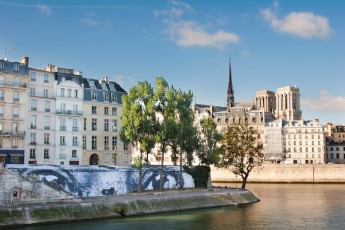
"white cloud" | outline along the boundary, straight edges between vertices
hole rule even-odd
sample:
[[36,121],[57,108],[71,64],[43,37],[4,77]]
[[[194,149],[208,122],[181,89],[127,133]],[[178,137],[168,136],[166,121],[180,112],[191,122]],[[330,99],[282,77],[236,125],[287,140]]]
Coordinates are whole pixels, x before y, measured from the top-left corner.
[[37,4],[37,7],[41,13],[47,15],[47,16],[51,16],[52,14],[51,8],[48,6],[43,4],[39,4],[38,6]]
[[154,15],[158,17],[163,17],[163,21],[167,26],[165,33],[169,35],[170,39],[180,46],[185,47],[208,47],[220,49],[225,49],[229,43],[235,43],[239,42],[240,38],[237,34],[225,31],[221,29],[216,30],[212,32],[206,30],[213,27],[210,23],[206,24],[201,24],[196,21],[189,20],[185,20],[181,19],[182,15],[188,12],[192,13],[195,11],[187,4],[179,1],[173,0],[169,2],[171,6],[169,10],[163,11],[153,11]]
[[302,105],[310,108],[315,110],[330,111],[345,111],[345,96],[334,96],[329,94],[328,91],[321,91],[320,94],[319,98],[311,99],[312,98],[301,99],[301,101]]
[[241,56],[246,57],[250,55],[251,53],[249,50],[245,49],[241,51]]
[[[324,39],[329,37],[331,33],[331,28],[327,17],[317,15],[311,12],[292,12],[287,15],[281,19],[276,16],[275,12],[269,8],[261,10],[261,14],[266,21],[270,23],[270,25],[274,30],[285,33],[292,34],[299,37],[306,38],[310,38],[315,37],[320,39]],[[276,7],[279,5],[275,3]]]
[[93,27],[96,26],[100,25],[101,24],[97,21],[90,18],[85,18],[81,19],[81,22],[85,24]]

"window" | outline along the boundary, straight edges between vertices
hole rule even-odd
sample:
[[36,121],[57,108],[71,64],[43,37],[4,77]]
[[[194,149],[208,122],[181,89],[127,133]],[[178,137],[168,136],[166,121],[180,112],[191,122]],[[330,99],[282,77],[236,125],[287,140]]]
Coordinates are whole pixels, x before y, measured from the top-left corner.
[[33,99],[31,101],[31,111],[37,111],[37,100]]
[[36,139],[36,133],[30,133],[30,145],[36,145],[37,144]]
[[112,107],[112,115],[115,116],[117,115],[117,108],[116,107]]
[[43,97],[47,98],[48,96],[48,91],[49,93],[48,89],[44,89],[43,92]]
[[69,89],[67,91],[67,97],[71,97],[72,95],[72,91],[73,90]]
[[87,128],[87,118],[84,118],[84,130],[88,129]]
[[44,149],[44,159],[49,159],[49,149]]
[[49,145],[50,143],[50,139],[49,141],[50,134],[48,133],[44,133],[44,144],[45,144]]
[[30,149],[30,159],[36,159],[36,156],[35,151],[36,153],[35,149]]
[[113,119],[112,122],[112,130],[113,132],[117,132],[117,120]]
[[63,97],[65,96],[65,90],[66,89],[62,88],[60,90],[60,96]]
[[96,131],[97,129],[97,119],[96,118],[92,118],[92,131]]
[[92,92],[92,100],[97,100],[97,94],[94,92]]
[[104,107],[104,115],[109,115],[109,107]]
[[109,150],[109,136],[104,136],[104,150]]
[[4,69],[4,61],[1,60],[0,63],[0,69]]
[[109,131],[109,119],[105,119],[104,122],[104,131]]
[[14,65],[14,71],[19,71],[19,63],[13,63]]
[[13,118],[18,118],[19,116],[19,107],[18,106],[14,106],[13,109]]
[[77,158],[77,150],[72,150],[72,158]]
[[124,162],[128,162],[128,153],[125,153],[124,156]]
[[76,114],[77,114],[78,110],[78,105],[77,104],[73,104],[73,113]]
[[44,83],[49,83],[48,75],[49,76],[48,74],[44,74]]
[[112,138],[112,150],[117,150],[117,138],[118,137],[114,136]]
[[102,81],[101,86],[103,90],[107,90],[106,83],[107,82],[103,82]]
[[92,106],[91,108],[92,110],[92,114],[97,114],[97,107],[96,106]]
[[112,94],[112,100],[113,102],[117,102],[117,95],[116,94]]
[[30,75],[30,80],[32,81],[36,81],[36,72],[31,72]]
[[3,117],[4,113],[3,115],[3,106],[0,106],[0,117]]
[[0,101],[4,101],[4,92],[1,88],[0,93]]
[[13,139],[12,142],[12,147],[13,149],[17,149],[18,147],[18,139]]
[[50,101],[45,101],[45,112],[50,112]]
[[18,77],[14,77],[13,80],[13,86],[18,87],[19,85],[19,78]]
[[12,125],[12,131],[15,133],[19,132],[18,131],[18,123],[17,122],[13,122]]
[[74,146],[78,146],[79,145],[78,141],[78,138],[75,136],[73,136],[72,141],[72,145]]
[[91,142],[92,146],[92,150],[96,150],[97,148],[97,136],[92,136],[92,144]]
[[61,118],[60,121],[60,131],[66,131],[66,118]]
[[19,92],[18,91],[14,91],[13,94],[13,102],[19,102]]
[[30,118],[30,128],[32,129],[36,129],[36,120],[37,116],[35,115],[31,115]]
[[308,152],[308,148],[306,148],[305,151]]
[[65,137],[66,136],[60,136],[60,146],[66,146]]
[[84,151],[86,148],[87,143],[86,140],[86,136],[84,136],[82,137],[83,147]]
[[78,119],[74,118],[72,121],[73,125],[72,127],[72,131],[77,132],[79,131],[78,123]]
[[105,153],[104,156],[104,163],[109,163],[109,153]]
[[126,151],[128,150],[128,144],[125,140],[123,143],[123,150]]
[[44,119],[44,129],[46,130],[50,130],[50,116],[45,116]]
[[339,153],[336,153],[336,158],[339,159]]
[[104,93],[104,101],[109,101],[109,97],[110,98],[108,93]]
[[66,103],[61,103],[60,108],[61,106],[61,112],[65,112],[66,105],[64,104]]
[[91,89],[95,89],[96,88],[94,83],[95,82],[90,80],[89,83]]
[[75,90],[74,93],[75,98],[78,98],[78,90]]

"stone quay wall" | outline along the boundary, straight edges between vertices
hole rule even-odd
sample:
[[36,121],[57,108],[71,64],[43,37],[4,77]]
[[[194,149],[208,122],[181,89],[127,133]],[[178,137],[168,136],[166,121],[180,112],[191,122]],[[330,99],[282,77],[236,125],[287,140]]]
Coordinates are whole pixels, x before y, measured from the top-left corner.
[[[252,169],[254,170],[249,174],[248,182],[273,183],[345,183],[345,164],[317,164],[313,165],[305,164],[301,165],[301,164],[290,165],[280,164],[264,164],[263,166]],[[211,170],[211,174],[212,182],[238,182],[242,181],[242,178],[238,176],[237,179],[234,174],[227,169],[220,169],[212,166]]]
[[210,191],[206,190],[192,191],[194,190],[157,192],[149,193],[130,194],[119,196],[113,196],[93,197],[54,203],[40,203],[14,206],[8,205],[4,206],[0,206],[0,227],[14,227],[24,225],[63,222],[69,222],[102,218],[118,218],[126,216],[145,215],[159,213],[176,212],[186,210],[221,207],[240,204],[246,204],[260,201],[253,193],[248,190],[232,189],[225,189],[223,188]]

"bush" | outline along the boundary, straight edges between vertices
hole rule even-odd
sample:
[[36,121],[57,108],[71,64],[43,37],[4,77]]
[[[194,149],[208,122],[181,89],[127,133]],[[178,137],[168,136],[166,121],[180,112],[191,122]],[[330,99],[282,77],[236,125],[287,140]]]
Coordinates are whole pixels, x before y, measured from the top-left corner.
[[195,188],[207,188],[207,184],[210,172],[210,167],[208,166],[198,166],[190,167],[184,166],[184,171],[192,176],[194,180],[195,186]]

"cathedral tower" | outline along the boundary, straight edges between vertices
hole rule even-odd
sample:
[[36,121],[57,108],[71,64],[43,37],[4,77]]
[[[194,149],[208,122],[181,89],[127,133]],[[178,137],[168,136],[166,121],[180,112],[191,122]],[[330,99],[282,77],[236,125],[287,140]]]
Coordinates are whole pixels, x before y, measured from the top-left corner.
[[276,100],[276,118],[282,118],[290,121],[293,120],[300,120],[302,117],[302,112],[300,109],[300,94],[299,89],[296,85],[295,87],[288,86],[280,88],[277,89]]

